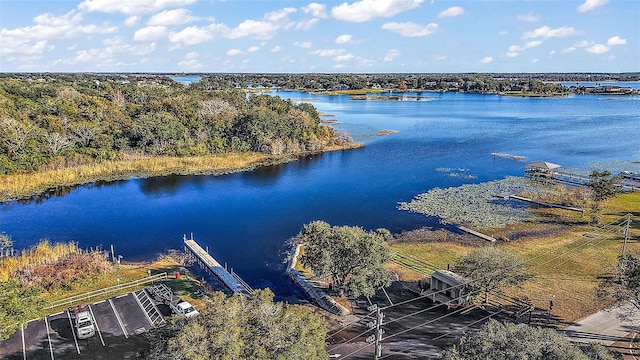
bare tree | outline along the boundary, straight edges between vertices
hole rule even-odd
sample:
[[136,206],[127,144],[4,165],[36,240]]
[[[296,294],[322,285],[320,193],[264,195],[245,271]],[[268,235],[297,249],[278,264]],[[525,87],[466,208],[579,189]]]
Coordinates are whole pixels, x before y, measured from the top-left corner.
[[4,143],[10,155],[18,153],[25,148],[27,143],[31,137],[36,131],[36,127],[28,121],[18,121],[12,118],[2,118],[0,121],[0,138]]
[[48,146],[51,152],[54,156],[67,149],[72,145],[71,139],[66,135],[55,132],[44,135],[44,139]]
[[238,112],[234,107],[227,102],[223,100],[215,99],[205,100],[200,103],[200,108],[198,112],[201,117],[211,116],[215,116],[224,113],[231,113],[229,114],[234,115]]
[[72,131],[76,138],[79,144],[84,147],[87,147],[94,138],[98,131],[98,129],[88,124],[80,123],[72,126],[70,130]]

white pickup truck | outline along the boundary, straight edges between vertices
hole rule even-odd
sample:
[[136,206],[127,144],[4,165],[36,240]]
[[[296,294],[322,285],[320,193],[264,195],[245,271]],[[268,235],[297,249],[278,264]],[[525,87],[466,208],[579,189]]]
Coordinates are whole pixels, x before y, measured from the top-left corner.
[[164,304],[168,304],[174,314],[190,318],[198,315],[199,313],[189,302],[181,299],[175,295],[173,293],[170,288],[163,284],[156,284],[148,288],[151,293],[156,300],[161,302]]
[[93,318],[88,308],[79,306],[74,308],[70,309],[69,313],[71,314],[74,326],[74,330],[76,333],[79,339],[87,339],[95,335],[95,329],[94,325]]
[[171,303],[169,304],[172,310],[175,314],[189,318],[197,316],[199,313],[189,302],[185,301],[181,301],[175,304]]

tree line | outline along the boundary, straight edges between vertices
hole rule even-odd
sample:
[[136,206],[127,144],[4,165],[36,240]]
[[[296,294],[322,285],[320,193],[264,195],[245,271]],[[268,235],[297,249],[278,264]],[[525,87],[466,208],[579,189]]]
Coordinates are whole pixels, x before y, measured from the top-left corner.
[[277,154],[322,150],[331,145],[340,145],[350,142],[350,138],[321,123],[318,112],[312,105],[266,95],[247,95],[240,89],[209,90],[198,87],[185,87],[167,78],[141,83],[80,74],[76,76],[67,75],[61,79],[50,77],[39,81],[7,78],[0,79],[0,174],[5,174],[120,159],[126,154],[145,155],[187,156],[250,151]]

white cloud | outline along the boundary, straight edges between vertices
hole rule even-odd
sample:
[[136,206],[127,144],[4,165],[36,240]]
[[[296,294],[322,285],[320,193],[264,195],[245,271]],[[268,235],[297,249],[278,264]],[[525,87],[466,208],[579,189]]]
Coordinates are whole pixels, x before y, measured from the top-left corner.
[[294,46],[302,48],[310,48],[312,46],[311,42],[299,42],[297,41],[293,43]]
[[354,55],[350,53],[346,53],[348,54],[339,55],[333,58],[334,61],[338,62],[342,62],[350,60],[354,58]]
[[541,42],[543,41],[529,41],[531,42],[527,42],[524,46],[513,45],[509,47],[509,52],[519,52],[538,46],[543,43]]
[[155,26],[167,26],[184,24],[195,21],[199,20],[199,18],[192,15],[190,10],[184,9],[175,9],[173,10],[166,10],[160,13],[154,15],[147,21],[147,25]]
[[36,42],[30,43],[20,42],[16,43],[12,43],[13,39],[8,39],[2,38],[3,46],[0,47],[0,54],[3,55],[13,54],[34,55],[40,55],[52,51],[56,46],[49,44],[47,40],[41,40]]
[[308,30],[316,24],[319,20],[318,18],[314,18],[304,21],[300,21],[296,24],[295,29],[298,30]]
[[491,57],[485,57],[480,60],[480,63],[484,64],[489,63],[493,61],[493,58]]
[[535,64],[536,63],[539,61],[537,58],[535,58],[531,60],[531,63]]
[[453,6],[441,12],[437,15],[438,18],[447,17],[452,17],[459,16],[464,14],[464,10],[462,7],[458,6]]
[[88,12],[98,12],[115,13],[120,12],[128,15],[132,15],[148,13],[164,9],[166,8],[179,7],[195,3],[197,0],[137,0],[133,1],[111,0],[86,0],[78,5],[78,9]]
[[235,56],[244,54],[240,49],[234,48],[235,49],[231,49],[227,51],[226,50],[226,55],[231,56]]
[[576,47],[580,48],[589,46],[591,43],[585,40],[583,40],[573,45],[575,47]]
[[182,69],[197,69],[202,67],[202,65],[198,60],[194,59],[187,59],[189,60],[184,60],[180,61],[177,65]]
[[388,30],[399,34],[406,37],[418,37],[425,36],[429,35],[433,33],[438,30],[438,25],[434,23],[431,23],[427,25],[423,25],[410,22],[400,23],[393,22],[389,22],[382,25],[382,29]]
[[82,20],[82,14],[73,10],[61,16],[55,16],[49,13],[40,14],[32,19],[37,25],[56,27],[60,27],[77,24]]
[[183,69],[197,69],[201,67],[202,67],[202,65],[197,59],[200,55],[196,52],[190,52],[185,55],[185,58],[178,63],[178,66]]
[[102,43],[105,47],[101,48],[82,49],[76,52],[74,57],[61,61],[64,63],[70,65],[81,63],[91,63],[98,67],[103,67],[125,65],[120,59],[121,54],[140,56],[150,54],[156,50],[156,43],[152,42],[147,44],[134,45],[123,42],[122,38],[118,37],[105,39]]
[[231,29],[227,35],[227,37],[231,39],[235,39],[243,37],[251,37],[257,39],[269,39],[273,37],[276,33],[280,26],[266,21],[246,20],[241,23],[235,28]]
[[392,61],[399,56],[400,56],[401,53],[396,49],[390,49],[385,55],[383,59],[385,62],[389,62]]
[[112,26],[99,26],[92,24],[85,25],[81,24],[83,14],[73,10],[61,16],[55,16],[49,13],[41,14],[33,18],[35,25],[22,27],[11,29],[4,28],[0,30],[0,37],[2,44],[0,51],[3,54],[31,54],[29,55],[41,54],[53,50],[56,46],[49,44],[48,40],[56,40],[77,38],[83,35],[106,34],[117,32],[119,28]]
[[134,40],[139,41],[151,41],[158,40],[165,37],[167,28],[164,26],[148,26],[137,30],[134,34]]
[[624,45],[627,43],[627,39],[623,39],[618,36],[613,36],[615,37],[611,37],[607,42],[607,45],[610,46],[620,45]]
[[333,69],[338,70],[344,69],[347,66],[343,64],[337,64],[333,66]]
[[269,22],[275,23],[288,20],[288,15],[297,12],[296,8],[288,7],[283,9],[275,11],[265,14],[264,19]]
[[577,11],[581,13],[589,11],[606,4],[609,0],[587,0],[577,8]]
[[309,5],[301,7],[302,11],[306,14],[310,14],[315,17],[320,18],[325,18],[328,16],[325,10],[326,10],[326,5],[317,3],[310,3]]
[[565,53],[571,52],[576,50],[578,48],[583,48],[593,44],[593,42],[590,42],[586,40],[583,40],[579,42],[574,44],[571,46],[563,49],[562,52]]
[[363,22],[378,17],[392,17],[402,12],[416,8],[424,1],[422,0],[361,0],[350,4],[346,2],[332,8],[332,16],[336,19],[353,22]]
[[586,48],[585,50],[590,53],[599,55],[607,52],[610,51],[610,47],[607,46],[602,44],[595,44],[591,46]]
[[552,29],[548,26],[543,26],[532,31],[524,33],[521,37],[525,39],[532,38],[542,38],[546,39],[554,37],[563,37],[567,36],[576,35],[577,31],[572,27],[566,27],[566,26],[554,29]]
[[337,44],[342,44],[349,43],[352,39],[352,35],[344,34],[339,36],[333,41]]
[[332,57],[334,61],[341,62],[350,60],[354,58],[354,55],[348,52],[344,49],[326,49],[322,50],[318,49],[310,52],[310,54],[318,56],[327,57]]
[[272,54],[273,53],[274,53],[278,52],[282,50],[282,47],[279,45],[275,46],[271,49]]
[[247,52],[255,52],[260,50],[260,46],[252,46],[247,49]]
[[517,16],[517,20],[524,22],[538,22],[539,20],[539,16],[531,13],[527,13],[529,14],[518,14]]
[[128,27],[132,27],[136,25],[139,21],[141,19],[140,16],[130,16],[125,20],[124,25]]
[[505,55],[506,57],[511,58],[517,57],[520,54],[516,52],[507,52]]
[[169,41],[173,43],[180,43],[186,45],[193,45],[209,41],[213,39],[213,35],[209,27],[200,27],[190,26],[176,33],[173,32],[169,34]]

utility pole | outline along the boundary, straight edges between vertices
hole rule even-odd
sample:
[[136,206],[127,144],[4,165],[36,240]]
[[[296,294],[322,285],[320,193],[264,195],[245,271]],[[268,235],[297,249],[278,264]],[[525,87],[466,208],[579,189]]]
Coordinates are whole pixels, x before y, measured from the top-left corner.
[[622,253],[620,261],[619,281],[622,282],[624,278],[626,271],[627,264],[626,253],[626,248],[628,237],[628,232],[630,227],[631,219],[631,215],[629,212],[626,216],[625,224],[623,230],[624,238],[623,242]]
[[622,251],[622,258],[624,259],[626,252],[626,246],[628,238],[628,232],[630,227],[631,219],[631,214],[629,213],[626,215],[627,219],[625,222],[625,225],[623,230],[624,238],[623,246]]
[[381,328],[384,315],[378,306],[375,304],[366,308],[370,311],[376,311],[376,318],[375,322],[372,321],[367,324],[370,328],[375,328],[375,333],[367,338],[366,341],[369,343],[375,343],[374,356],[374,360],[378,360],[380,358],[382,351],[382,347],[381,343],[384,330]]

